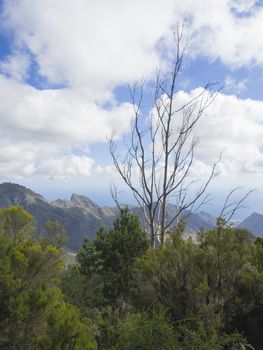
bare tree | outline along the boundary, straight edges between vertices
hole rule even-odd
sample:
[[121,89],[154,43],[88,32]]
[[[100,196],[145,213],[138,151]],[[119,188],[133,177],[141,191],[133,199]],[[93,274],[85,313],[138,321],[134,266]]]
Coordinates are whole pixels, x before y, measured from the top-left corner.
[[[156,74],[156,78],[153,101],[153,107],[146,119],[142,112],[144,93],[144,83],[129,89],[134,113],[129,140],[124,140],[125,153],[122,157],[112,136],[109,140],[109,146],[114,165],[125,183],[132,192],[139,206],[143,212],[145,221],[149,230],[152,248],[154,246],[157,237],[162,245],[165,240],[165,233],[180,217],[184,210],[193,210],[203,204],[208,199],[205,194],[208,185],[214,176],[217,162],[212,165],[211,172],[207,179],[202,183],[196,193],[191,195],[196,184],[191,175],[196,147],[198,139],[193,133],[196,125],[204,112],[214,100],[218,92],[217,84],[209,83],[187,101],[178,106],[176,94],[177,90],[176,83],[182,67],[186,45],[182,45],[182,32],[177,31],[175,37],[176,53],[171,72],[164,76],[160,72]],[[171,220],[167,220],[167,206],[172,197],[177,208]]]
[[238,210],[246,208],[245,203],[246,199],[253,193],[256,191],[253,189],[250,190],[243,195],[243,196],[236,200],[232,199],[235,193],[242,189],[240,188],[242,187],[236,187],[229,192],[225,200],[219,216],[217,220],[217,225],[223,227],[228,225],[231,224],[231,220]]

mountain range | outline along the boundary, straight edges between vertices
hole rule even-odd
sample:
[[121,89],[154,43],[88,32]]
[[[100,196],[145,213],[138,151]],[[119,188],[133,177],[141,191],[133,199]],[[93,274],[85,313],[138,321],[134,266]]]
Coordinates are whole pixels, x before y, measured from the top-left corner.
[[253,213],[239,224],[239,226],[247,229],[252,232],[255,236],[263,237],[263,215],[259,213],[255,212],[253,212]]
[[[70,200],[66,200],[58,199],[54,201],[49,201],[42,196],[23,186],[12,183],[4,183],[0,185],[0,209],[14,205],[23,207],[35,217],[39,232],[43,232],[44,224],[49,220],[59,220],[66,230],[69,237],[67,247],[76,252],[81,247],[84,239],[87,238],[93,239],[101,226],[108,230],[112,226],[119,213],[118,207],[99,206],[89,198],[82,195],[72,194]],[[214,227],[216,219],[205,211],[195,213],[185,213],[186,218],[186,223],[185,234],[186,236],[195,234],[201,227],[208,229]],[[263,215],[254,212],[250,217],[243,221],[239,226],[247,228],[257,235],[261,235],[263,231]],[[167,210],[167,218],[171,218],[176,209],[175,205],[169,204]],[[130,210],[138,215],[140,221],[142,219],[142,213],[138,207],[131,207]]]

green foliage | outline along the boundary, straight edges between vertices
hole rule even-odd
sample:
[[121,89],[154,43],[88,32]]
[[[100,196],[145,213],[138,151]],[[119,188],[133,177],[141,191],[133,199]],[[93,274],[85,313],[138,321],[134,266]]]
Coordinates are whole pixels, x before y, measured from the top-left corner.
[[[64,349],[96,349],[95,342],[90,334],[88,324],[80,319],[78,311],[64,303],[59,287],[60,276],[63,269],[63,248],[52,245],[48,240],[43,238],[37,241],[32,238],[32,217],[22,209],[11,207],[2,211],[2,229],[0,235],[0,349],[63,349],[62,342],[70,344],[74,341],[74,347],[64,347]],[[55,343],[59,338],[62,343]]]
[[46,224],[47,236],[38,240],[33,239],[34,219],[21,208],[0,209],[0,349],[64,350],[136,350],[193,350],[235,350],[248,348],[247,341],[258,350],[262,345],[263,306],[263,239],[255,239],[248,231],[238,228],[227,227],[219,220],[216,229],[200,232],[195,241],[182,239],[182,225],[172,231],[165,245],[156,249],[151,249],[145,233],[139,226],[137,218],[126,210],[122,211],[112,230],[100,229],[94,241],[85,241],[82,249],[77,256],[77,263],[64,268],[63,247],[66,237],[65,231],[58,222],[50,222]]
[[[81,272],[87,276],[87,277],[90,276],[95,273],[100,273],[103,269],[104,265],[104,261],[101,252],[97,250],[96,244],[95,241],[91,241],[85,238],[82,249],[80,251],[77,256],[77,260],[79,263],[81,268]],[[104,232],[103,229],[99,232]]]
[[161,304],[168,309],[174,320],[178,320],[183,318],[188,314],[195,313],[202,303],[206,293],[207,285],[204,277],[203,268],[203,254],[199,247],[194,244],[191,239],[185,241],[180,236],[174,235],[169,243],[165,246],[155,250],[149,250],[146,255],[137,260],[134,270],[134,278],[136,282],[135,286],[132,291],[135,305],[142,309],[146,307],[148,308],[157,303]]
[[175,323],[171,322],[164,309],[156,306],[150,310],[136,313],[129,312],[122,319],[120,310],[109,310],[98,316],[98,349],[111,350],[190,350],[211,350],[240,349],[247,344],[246,340],[238,333],[226,334],[221,331],[221,323],[218,317],[214,318],[208,313],[205,321],[201,319],[203,317],[190,317]]
[[75,305],[80,311],[81,316],[85,316],[91,314],[95,306],[97,307],[105,305],[105,299],[103,293],[103,280],[99,274],[93,274],[89,277],[82,273],[79,266],[75,264],[68,267],[68,269],[63,272],[62,276],[62,280],[61,287],[67,301]]
[[[261,243],[258,239],[254,245],[254,237],[247,231],[242,229],[219,226],[213,230],[200,232],[196,244],[191,239],[183,240],[179,234],[174,234],[164,247],[154,250],[150,250],[143,256],[136,260],[133,271],[133,275],[136,282],[131,292],[134,307],[140,310],[145,309],[151,310],[152,306],[158,303],[165,307],[174,322],[179,322],[190,317],[199,319],[206,334],[210,334],[208,338],[215,341],[218,346],[218,350],[222,348],[225,341],[232,341],[234,336],[221,335],[223,330],[229,334],[237,329],[247,335],[252,344],[257,345],[259,336],[259,328],[262,324],[262,276],[260,270],[262,258]],[[201,349],[217,348],[212,342]],[[188,333],[189,350],[194,341]],[[189,333],[200,337],[202,335],[200,330],[193,333]],[[198,342],[205,344],[201,337],[193,348],[198,348]],[[214,330],[212,333],[205,327],[213,325]],[[207,316],[212,314],[212,320]],[[213,322],[218,319],[218,325]]]
[[115,349],[120,337],[120,327],[122,320],[130,309],[129,305],[127,304],[129,287],[132,282],[132,276],[131,271],[136,258],[143,255],[147,251],[149,244],[145,232],[140,228],[137,217],[131,214],[126,210],[122,210],[119,217],[115,223],[113,229],[106,231],[102,229],[98,232],[95,241],[85,240],[83,247],[77,256],[78,264],[70,267],[63,273],[62,280],[62,289],[67,300],[72,303],[80,309],[81,315],[92,316],[97,327],[97,338],[99,349]]
[[91,334],[94,328],[89,320],[84,318],[85,319],[80,320],[80,316],[78,310],[71,305],[61,302],[53,307],[51,311],[48,313],[47,320],[46,331],[44,335],[36,338],[35,349],[44,350],[62,350],[60,349],[69,350],[83,350],[81,349],[90,350],[96,350],[97,348],[96,342]]
[[1,282],[0,301],[0,327],[1,331],[0,344],[11,347],[16,345],[18,349],[21,343],[27,343],[30,339],[34,338],[39,331],[39,327],[42,322],[43,314],[48,307],[50,301],[57,297],[58,292],[57,287],[58,278],[63,265],[58,251],[55,246],[40,244],[31,239],[21,239],[17,242],[9,240],[7,236],[0,235],[0,278]]
[[135,313],[131,312],[123,313],[123,310],[119,309],[113,309],[109,307],[106,308],[96,316],[98,349],[109,350],[135,350],[145,349],[150,350],[171,349],[177,349],[177,341],[176,334],[173,327],[170,323],[164,310],[160,308],[155,308],[150,312]]
[[227,325],[229,329],[238,329],[246,335],[248,340],[257,349],[262,346],[263,309],[263,273],[262,266],[263,258],[262,239],[257,238],[255,242],[251,247],[250,255],[247,257],[248,261],[242,272],[242,277],[235,289],[235,297],[231,301],[231,318],[228,325]]
[[235,298],[236,288],[242,279],[243,273],[247,267],[252,245],[254,238],[247,230],[243,229],[218,226],[216,229],[199,234],[198,240],[201,248],[205,255],[204,267],[206,282],[208,287],[206,296],[208,304],[213,304],[218,311],[223,312],[226,319],[231,317],[231,311],[229,307]]
[[118,350],[122,345],[121,339],[122,333],[125,328],[121,310],[109,305],[101,310],[96,312],[96,315],[94,321],[97,327],[97,333],[96,338],[99,350]]
[[64,228],[58,220],[54,221],[49,221],[44,225],[47,235],[46,239],[47,239],[49,243],[57,247],[58,248],[63,248],[67,242],[68,238],[68,236]]
[[176,326],[176,330],[179,341],[179,349],[188,350],[212,350],[222,350],[227,349],[232,350],[236,349],[236,350],[244,348],[247,344],[246,339],[237,333],[227,334],[221,333],[216,319],[212,320],[208,323],[209,322],[196,318],[189,319],[180,321]]
[[178,235],[173,235],[171,239],[165,246],[158,249],[149,251],[146,255],[137,260],[134,271],[134,277],[137,282],[133,294],[138,307],[142,301],[142,307],[158,302],[168,308],[172,314],[174,320],[179,320],[189,314],[194,314],[204,306],[208,304],[213,305],[215,312],[221,312],[228,302],[229,299],[233,298],[235,286],[242,278],[242,273],[247,263],[249,254],[253,240],[253,238],[246,230],[242,230],[229,228],[217,228],[214,230],[201,232],[198,238],[198,244],[194,243],[192,239],[184,240]]
[[145,312],[137,314],[129,315],[123,324],[122,337],[121,335],[120,345],[117,349],[130,350],[175,350],[179,349],[178,342],[173,326],[170,324],[165,312],[161,309],[153,309],[150,314]]
[[11,206],[7,208],[0,209],[0,228],[1,232],[7,235],[11,239],[16,240],[25,237],[32,237],[35,231],[35,227],[34,218],[26,211],[22,207]]
[[116,221],[113,228],[106,232],[103,228],[98,232],[95,240],[91,242],[86,240],[81,251],[77,256],[77,259],[80,264],[81,271],[89,278],[92,274],[96,273],[102,277],[104,286],[103,291],[105,298],[112,302],[116,301],[118,297],[127,293],[128,288],[131,278],[131,269],[136,258],[144,254],[149,247],[149,243],[147,239],[146,234],[140,227],[137,217],[126,210],[121,210],[120,216]]

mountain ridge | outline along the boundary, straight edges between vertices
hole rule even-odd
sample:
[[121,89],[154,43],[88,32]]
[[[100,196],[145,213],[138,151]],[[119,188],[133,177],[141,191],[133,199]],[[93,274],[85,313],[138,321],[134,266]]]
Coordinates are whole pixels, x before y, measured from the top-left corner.
[[[94,202],[88,197],[74,193],[71,196],[70,200],[58,199],[53,201],[49,201],[39,194],[21,185],[12,183],[2,183],[0,186],[0,207],[2,208],[14,205],[23,207],[34,216],[37,222],[39,232],[43,232],[44,224],[49,220],[59,220],[66,230],[69,236],[68,247],[73,250],[78,250],[82,245],[84,238],[94,239],[96,233],[101,226],[108,230],[112,226],[119,213],[118,207],[101,207]],[[212,228],[215,224],[215,218],[202,210],[200,213],[195,213],[187,216],[186,231],[186,235],[193,235],[196,231],[202,227],[206,229]],[[138,207],[131,207],[130,210],[138,215],[140,221],[142,222],[142,213]],[[170,203],[167,212],[167,216],[171,218],[176,206]]]
[[252,232],[254,235],[258,236],[263,237],[263,214],[261,214],[257,212],[254,212],[245,219],[237,226],[244,228],[245,228]]

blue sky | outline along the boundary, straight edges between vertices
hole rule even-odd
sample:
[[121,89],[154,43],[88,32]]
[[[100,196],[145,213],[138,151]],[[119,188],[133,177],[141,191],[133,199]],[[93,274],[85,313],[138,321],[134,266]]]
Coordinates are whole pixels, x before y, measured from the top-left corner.
[[[101,204],[111,203],[109,188],[110,183],[117,183],[121,190],[125,190],[112,165],[106,140],[114,131],[118,139],[129,133],[129,127],[133,116],[127,86],[143,78],[146,82],[145,105],[145,117],[151,105],[151,88],[157,67],[164,70],[170,65],[166,57],[171,57],[174,47],[172,34],[177,24],[185,23],[185,35],[189,40],[182,73],[177,82],[177,90],[186,98],[209,81],[219,82],[225,87],[202,119],[196,131],[200,137],[194,170],[202,179],[207,176],[211,162],[224,150],[222,159],[219,165],[220,175],[214,180],[210,190],[214,199],[208,210],[216,214],[227,191],[236,186],[242,186],[245,191],[253,187],[257,191],[248,201],[248,208],[242,215],[255,210],[263,213],[262,193],[263,189],[263,36],[263,2],[253,0],[204,0],[200,2],[193,0],[155,0],[102,0],[97,2],[90,0],[69,1],[55,0],[0,0],[1,15],[0,36],[0,143],[2,151],[0,155],[0,181],[12,181],[28,186],[51,199],[59,197],[68,198],[72,192],[84,193]],[[123,201],[131,200],[128,193],[123,192]]]

